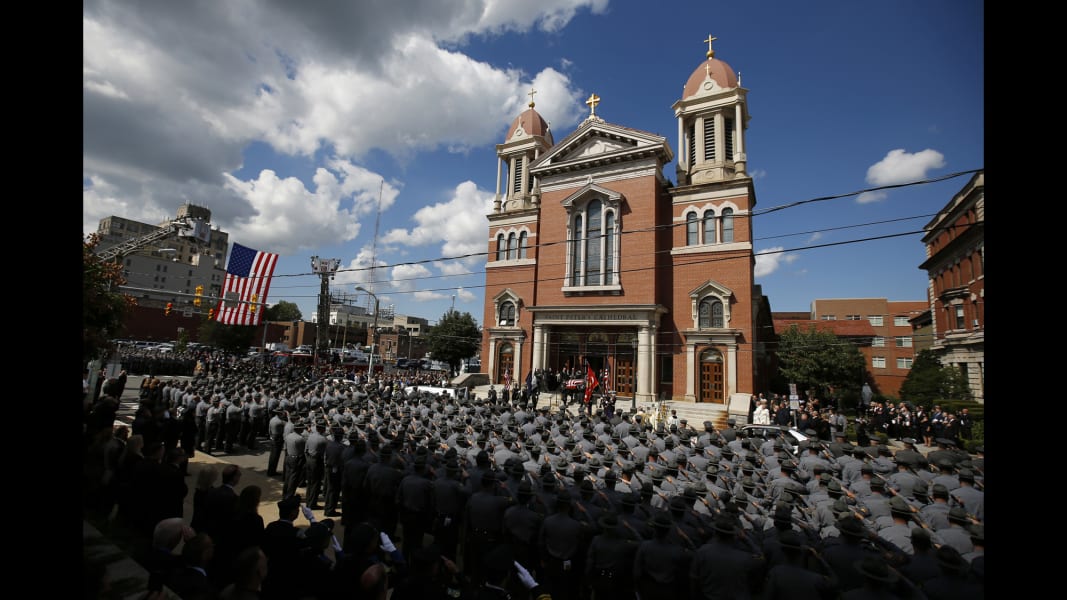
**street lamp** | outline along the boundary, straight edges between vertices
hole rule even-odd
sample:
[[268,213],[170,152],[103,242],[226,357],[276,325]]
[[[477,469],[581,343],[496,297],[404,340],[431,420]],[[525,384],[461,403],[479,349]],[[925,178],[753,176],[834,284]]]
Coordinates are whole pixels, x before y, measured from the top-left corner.
[[371,296],[375,301],[373,332],[374,337],[371,342],[371,355],[368,364],[368,378],[373,376],[373,371],[376,340],[376,333],[378,321],[379,307],[379,302],[377,296],[372,292],[366,289],[361,286],[357,286],[355,290],[364,292]]
[[634,359],[631,379],[632,389],[631,412],[636,412],[637,379],[637,372],[638,364],[637,360],[638,340],[635,336],[631,341],[634,354]]

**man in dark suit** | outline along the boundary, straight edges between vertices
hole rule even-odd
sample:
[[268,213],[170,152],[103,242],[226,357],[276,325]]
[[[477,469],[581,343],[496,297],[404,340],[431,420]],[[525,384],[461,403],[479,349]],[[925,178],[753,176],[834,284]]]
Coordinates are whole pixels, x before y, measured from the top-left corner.
[[295,572],[300,554],[301,544],[297,528],[294,523],[300,512],[302,500],[298,493],[284,498],[277,503],[279,511],[279,519],[265,525],[262,542],[262,549],[268,560],[267,576],[263,586],[265,599],[275,598],[282,599],[295,597],[299,573]]
[[183,566],[172,573],[166,582],[167,586],[184,600],[215,600],[218,596],[218,590],[208,577],[207,570],[214,556],[214,544],[209,534],[199,533],[186,542],[182,550]]
[[220,486],[210,489],[204,499],[205,519],[205,530],[217,543],[222,543],[230,524],[236,514],[238,497],[235,488],[241,477],[241,469],[235,465],[228,465],[223,468]]

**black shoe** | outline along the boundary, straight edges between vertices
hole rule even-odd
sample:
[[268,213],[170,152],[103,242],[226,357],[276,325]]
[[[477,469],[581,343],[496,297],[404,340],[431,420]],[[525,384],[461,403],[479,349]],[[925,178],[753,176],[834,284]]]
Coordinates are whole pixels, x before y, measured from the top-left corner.
[[316,504],[308,505],[308,507],[312,510],[321,510],[323,509],[322,505]]

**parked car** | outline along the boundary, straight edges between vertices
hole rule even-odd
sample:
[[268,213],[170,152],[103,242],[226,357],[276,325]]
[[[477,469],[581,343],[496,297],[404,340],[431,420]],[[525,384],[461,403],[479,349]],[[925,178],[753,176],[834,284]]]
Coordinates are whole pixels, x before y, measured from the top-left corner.
[[774,434],[781,433],[785,441],[790,444],[792,452],[795,456],[798,451],[800,442],[808,440],[809,437],[795,428],[775,425],[763,425],[749,424],[742,426],[741,430],[752,437],[767,438]]

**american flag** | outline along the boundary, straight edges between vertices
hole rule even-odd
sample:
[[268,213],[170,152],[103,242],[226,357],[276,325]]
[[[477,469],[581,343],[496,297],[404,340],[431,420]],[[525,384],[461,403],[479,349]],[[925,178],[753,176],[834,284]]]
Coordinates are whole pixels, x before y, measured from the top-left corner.
[[216,321],[230,325],[258,325],[265,305],[272,275],[278,259],[278,254],[262,252],[234,243],[229,260],[221,298],[216,309]]

